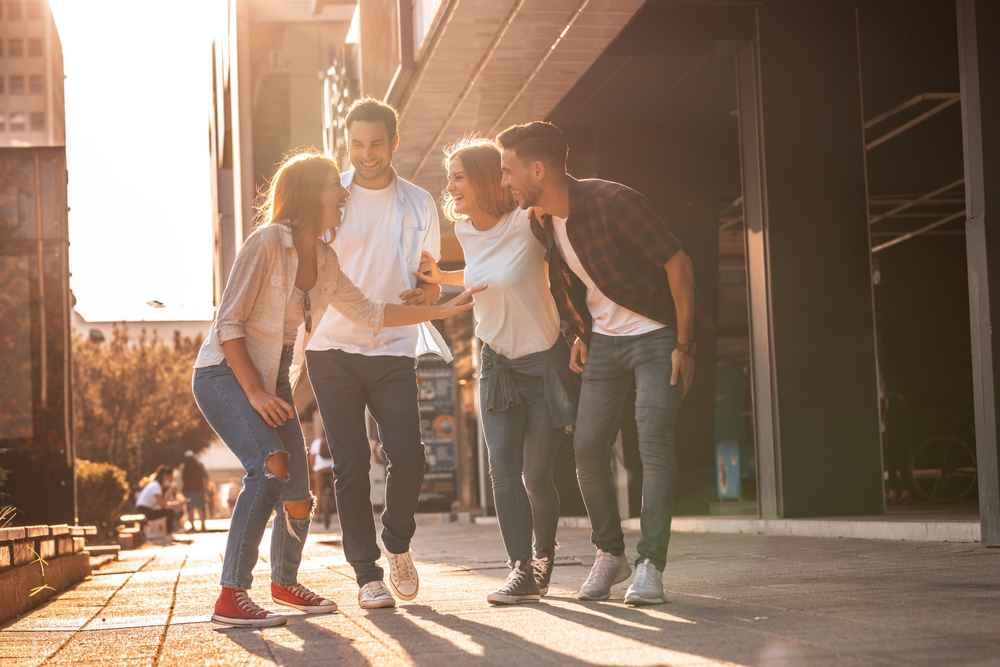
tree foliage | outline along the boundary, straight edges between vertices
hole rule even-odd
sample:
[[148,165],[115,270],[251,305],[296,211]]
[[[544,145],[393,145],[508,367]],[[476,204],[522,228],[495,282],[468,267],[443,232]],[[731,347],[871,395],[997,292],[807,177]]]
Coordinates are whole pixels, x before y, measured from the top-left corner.
[[201,341],[182,338],[177,332],[170,345],[144,331],[132,339],[126,326],[115,326],[110,341],[92,342],[77,336],[73,344],[73,381],[75,436],[78,456],[93,461],[113,463],[126,471],[129,480],[133,485],[158,462],[179,463],[185,448],[197,451],[209,445],[212,433],[198,410],[191,391],[191,372]]

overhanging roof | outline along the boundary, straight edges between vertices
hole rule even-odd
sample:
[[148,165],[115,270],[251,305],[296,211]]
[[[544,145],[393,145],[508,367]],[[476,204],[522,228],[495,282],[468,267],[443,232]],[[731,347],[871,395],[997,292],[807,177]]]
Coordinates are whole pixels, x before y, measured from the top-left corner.
[[400,173],[433,193],[440,192],[444,183],[443,148],[469,134],[491,136],[512,124],[545,118],[644,4],[644,0],[453,0],[444,10],[439,30],[426,47],[400,107],[400,130],[403,140],[394,160]]

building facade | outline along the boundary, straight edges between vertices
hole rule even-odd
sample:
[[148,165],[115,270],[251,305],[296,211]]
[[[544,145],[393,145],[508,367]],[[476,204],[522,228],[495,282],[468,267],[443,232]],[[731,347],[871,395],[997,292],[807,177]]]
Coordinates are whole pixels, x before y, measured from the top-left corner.
[[[571,169],[578,175],[617,179],[644,191],[675,228],[697,264],[699,376],[683,407],[678,435],[679,505],[703,512],[731,493],[719,490],[721,477],[738,476],[741,498],[761,517],[783,518],[882,514],[898,492],[885,479],[902,477],[924,507],[978,513],[984,544],[1000,544],[1000,490],[996,342],[991,333],[997,299],[998,241],[990,226],[1000,203],[1000,133],[995,129],[1000,92],[996,38],[1000,7],[985,0],[930,0],[917,12],[900,0],[710,0],[585,1],[468,3],[361,0],[359,7],[362,93],[389,100],[400,109],[402,145],[396,160],[400,173],[435,193],[443,187],[442,147],[470,131],[489,136],[513,123],[548,117],[571,136]],[[453,243],[447,258],[462,261]]]
[[71,298],[68,285],[67,180],[63,127],[62,59],[58,36],[47,2],[1,2],[0,41],[3,45],[0,73],[0,193],[0,367],[6,372],[0,391],[0,468],[4,473],[0,503],[16,507],[18,523],[57,523],[75,520],[71,395],[70,324]]

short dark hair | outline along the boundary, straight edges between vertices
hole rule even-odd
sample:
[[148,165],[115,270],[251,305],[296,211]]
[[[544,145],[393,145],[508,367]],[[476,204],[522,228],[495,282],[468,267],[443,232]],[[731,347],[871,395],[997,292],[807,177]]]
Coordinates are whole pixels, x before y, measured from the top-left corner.
[[496,140],[503,150],[513,150],[521,160],[537,160],[565,171],[569,152],[568,143],[562,130],[552,123],[541,121],[535,121],[525,124],[512,126],[503,131],[498,135]]
[[387,129],[390,139],[394,139],[397,135],[398,129],[398,115],[396,110],[391,106],[374,98],[367,97],[356,100],[351,106],[345,120],[345,126],[349,133],[351,124],[356,121],[371,122],[381,122]]

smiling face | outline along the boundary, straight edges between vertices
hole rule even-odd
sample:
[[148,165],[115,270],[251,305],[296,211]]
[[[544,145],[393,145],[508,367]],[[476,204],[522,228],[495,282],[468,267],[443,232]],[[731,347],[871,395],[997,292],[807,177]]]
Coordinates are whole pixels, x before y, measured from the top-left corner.
[[466,174],[461,158],[456,156],[450,159],[448,167],[447,184],[447,191],[451,198],[455,213],[464,216],[472,216],[480,211],[477,199],[476,189]]
[[527,209],[537,205],[544,189],[543,184],[545,172],[545,165],[540,161],[523,161],[513,149],[503,149],[501,153],[501,161],[502,185],[509,189],[519,207],[523,209]]
[[356,179],[363,187],[367,184],[381,184],[391,179],[392,160],[393,154],[398,145],[398,136],[392,136],[384,123],[379,121],[354,120],[348,127],[349,151],[349,159],[356,171]]

